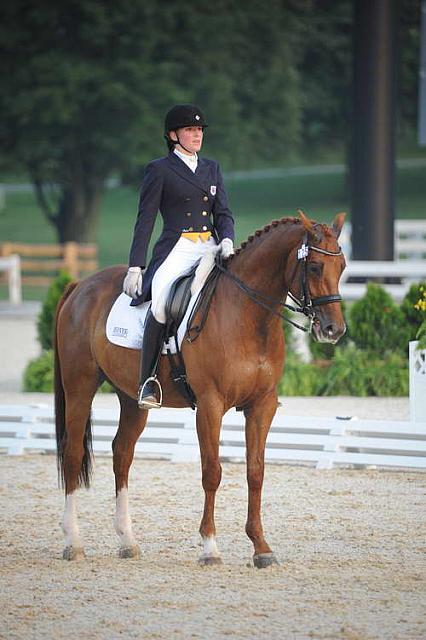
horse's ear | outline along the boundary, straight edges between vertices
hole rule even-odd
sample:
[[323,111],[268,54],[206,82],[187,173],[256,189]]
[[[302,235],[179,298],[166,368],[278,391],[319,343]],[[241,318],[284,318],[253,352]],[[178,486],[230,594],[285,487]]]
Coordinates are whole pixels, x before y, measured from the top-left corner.
[[302,224],[307,232],[313,239],[316,242],[320,240],[320,237],[316,231],[315,228],[314,222],[309,219],[300,208],[299,210],[298,208],[297,212],[302,223]]
[[337,214],[336,215],[334,219],[332,227],[334,232],[336,236],[336,238],[339,238],[344,222],[345,221],[346,213],[342,212]]

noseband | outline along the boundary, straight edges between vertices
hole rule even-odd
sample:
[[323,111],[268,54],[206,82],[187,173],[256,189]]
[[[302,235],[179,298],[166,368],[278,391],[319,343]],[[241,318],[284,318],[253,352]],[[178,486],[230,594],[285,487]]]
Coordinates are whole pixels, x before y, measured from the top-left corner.
[[[298,265],[301,263],[300,280],[301,299],[300,300],[288,290],[288,296],[296,303],[297,307],[288,304],[284,301],[275,299],[251,288],[242,281],[236,276],[228,271],[221,263],[220,256],[216,255],[216,266],[218,270],[224,274],[230,279],[249,297],[256,303],[273,314],[278,316],[297,328],[306,332],[311,332],[313,322],[316,318],[315,307],[326,304],[343,301],[339,293],[313,298],[310,297],[307,268],[309,251],[314,251],[329,256],[340,256],[344,254],[339,246],[339,252],[333,252],[308,244],[306,232],[301,245],[297,252],[297,260],[295,264],[289,286],[290,287],[293,282]],[[274,307],[278,305],[297,313],[301,313],[310,319],[310,326],[307,328],[289,319],[284,313],[277,311]]]

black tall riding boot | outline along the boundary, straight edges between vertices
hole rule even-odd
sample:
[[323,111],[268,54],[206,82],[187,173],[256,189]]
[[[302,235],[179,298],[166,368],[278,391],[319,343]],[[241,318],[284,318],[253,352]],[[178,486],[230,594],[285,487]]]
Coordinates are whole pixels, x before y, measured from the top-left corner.
[[162,392],[160,384],[156,376],[156,372],[164,339],[165,329],[165,324],[159,323],[155,318],[150,309],[146,318],[143,337],[142,352],[140,372],[140,385],[138,395],[138,403],[139,407],[144,409],[157,408],[161,408],[162,396]]

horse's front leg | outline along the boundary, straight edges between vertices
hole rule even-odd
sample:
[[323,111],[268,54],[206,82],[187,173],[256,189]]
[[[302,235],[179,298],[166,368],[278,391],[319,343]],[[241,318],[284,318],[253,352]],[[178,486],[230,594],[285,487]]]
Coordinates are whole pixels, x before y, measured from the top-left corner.
[[277,407],[277,397],[274,392],[258,400],[244,410],[246,421],[247,474],[248,490],[248,513],[246,525],[246,533],[253,543],[254,547],[254,554],[253,558],[254,564],[257,568],[263,568],[278,563],[274,554],[265,539],[261,519],[261,497],[264,474],[264,459],[266,439]]
[[124,558],[140,558],[140,550],[133,533],[128,501],[128,479],[129,469],[133,459],[135,445],[146,424],[148,412],[139,409],[136,401],[121,392],[116,392],[119,398],[121,411],[118,431],[113,442],[113,464],[116,487],[116,510],[114,522],[115,529],[120,541],[119,557]]
[[203,566],[222,564],[222,560],[216,543],[216,530],[214,518],[215,496],[221,480],[222,469],[219,460],[219,443],[221,423],[223,412],[222,406],[217,403],[210,402],[206,404],[199,402],[197,411],[196,422],[200,449],[202,472],[202,483],[205,494],[204,511],[199,530],[203,543],[203,551],[199,559],[199,564]]

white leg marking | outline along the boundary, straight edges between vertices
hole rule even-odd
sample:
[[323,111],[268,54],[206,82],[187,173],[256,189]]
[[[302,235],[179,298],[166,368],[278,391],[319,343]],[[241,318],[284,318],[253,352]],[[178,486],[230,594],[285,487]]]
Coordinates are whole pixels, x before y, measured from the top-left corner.
[[213,557],[220,557],[220,553],[218,549],[215,536],[209,537],[203,537],[203,548],[202,557],[206,556]]
[[123,488],[118,492],[116,500],[116,510],[114,524],[116,532],[120,540],[121,546],[125,547],[129,546],[130,547],[136,545],[136,542],[132,530],[132,525],[128,507],[128,492],[127,488]]
[[83,548],[78,525],[76,503],[76,492],[72,492],[65,497],[65,504],[62,523],[62,528],[65,535],[65,541],[66,547]]

